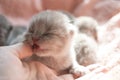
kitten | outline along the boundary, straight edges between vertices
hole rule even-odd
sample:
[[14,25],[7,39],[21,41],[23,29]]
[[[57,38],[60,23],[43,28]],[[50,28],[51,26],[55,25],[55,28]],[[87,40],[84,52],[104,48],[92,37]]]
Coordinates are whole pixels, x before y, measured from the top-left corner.
[[76,53],[74,48],[75,38],[77,34],[77,27],[71,23],[71,21],[68,16],[67,17],[64,13],[57,11],[52,11],[48,10],[40,13],[33,17],[30,23],[28,31],[25,36],[25,39],[24,43],[26,43],[30,45],[33,49],[33,53],[35,54],[32,58],[41,62],[51,68],[55,70],[60,74],[65,71],[68,70],[72,73],[78,76],[87,72],[88,70],[84,67],[78,64],[78,63],[76,59]]
[[10,23],[6,18],[5,16],[1,15],[0,16],[0,46],[5,46],[6,44],[6,43],[8,36],[12,29],[12,25]]
[[83,33],[97,41],[98,37],[96,36],[98,36],[97,31],[98,33],[98,25],[99,27],[98,23],[94,18],[86,16],[82,16],[77,18],[76,17],[75,24],[77,26],[78,26],[80,34],[81,33]]
[[23,35],[24,37],[24,35],[27,30],[28,29],[24,26],[13,26],[13,27],[10,33],[9,34],[7,41],[7,45],[10,45],[15,44],[24,40]]
[[[60,74],[69,69],[68,65],[69,66],[72,62],[70,61],[74,60],[73,62],[77,64],[78,66],[78,64],[76,61],[76,54],[77,56],[77,61],[82,65],[87,66],[87,65],[96,63],[97,60],[96,59],[97,43],[97,31],[98,23],[93,18],[87,17],[82,17],[76,18],[72,15],[67,12],[55,11],[46,11],[37,15],[33,18],[29,27],[30,27],[27,33],[24,41],[23,35],[18,37],[13,43],[15,43],[23,41],[26,43],[30,44],[30,45],[33,49],[35,54],[37,54],[31,57],[32,59],[37,60],[41,62],[54,69]],[[72,73],[76,73],[80,71],[84,72],[88,72],[88,70],[86,70],[83,66],[79,68],[74,67],[74,68],[70,70]],[[65,64],[63,65],[61,67],[61,64]],[[71,39],[68,38],[71,36]],[[76,30],[79,29],[79,31]],[[53,44],[55,42],[54,46]],[[57,51],[52,51],[55,50]],[[43,50],[42,48],[43,46]],[[38,49],[36,48],[40,48]],[[62,61],[61,59],[62,57]],[[68,46],[69,45],[71,46]],[[53,48],[52,47],[53,45]],[[41,48],[41,51],[40,49]],[[57,53],[59,54],[56,54]],[[75,57],[72,57],[73,56]]]
[[86,16],[81,16],[77,18],[75,17],[71,14],[67,12],[63,11],[61,12],[63,13],[70,19],[72,24],[76,26],[78,28],[78,32],[77,36],[75,40],[75,46],[74,46],[76,54],[77,54],[76,57],[77,55],[77,60],[80,65],[88,66],[88,65],[97,63],[98,60],[97,59],[98,41],[98,32],[97,34],[98,30],[98,25],[99,27],[98,23],[94,18]]
[[77,60],[79,63],[80,64],[86,66],[91,64],[95,64],[97,61],[97,57],[98,41],[97,35],[98,29],[98,24],[96,20],[90,17],[87,17],[84,16],[77,18],[74,23],[77,27],[78,27],[79,31],[77,39],[75,39],[76,41],[75,50],[77,54]]

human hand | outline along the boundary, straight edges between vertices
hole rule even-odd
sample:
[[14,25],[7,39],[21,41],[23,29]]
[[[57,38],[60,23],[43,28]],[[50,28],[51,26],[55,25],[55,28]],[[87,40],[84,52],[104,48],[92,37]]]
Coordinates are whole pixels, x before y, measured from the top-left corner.
[[39,62],[32,61],[28,62],[23,62],[21,59],[28,57],[30,57],[32,54],[32,50],[29,46],[29,45],[21,43],[16,44],[11,46],[6,46],[0,47],[0,80],[74,80],[72,76],[73,75],[68,74],[60,76],[58,76],[54,73],[56,72],[46,66]]

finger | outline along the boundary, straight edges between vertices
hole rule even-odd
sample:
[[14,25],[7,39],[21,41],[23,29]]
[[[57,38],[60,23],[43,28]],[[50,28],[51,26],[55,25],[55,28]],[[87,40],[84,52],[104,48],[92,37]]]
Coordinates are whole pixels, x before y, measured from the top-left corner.
[[[35,76],[37,80],[64,80],[62,79],[57,76],[55,71],[49,68],[45,65],[41,63],[36,61],[35,63],[34,61],[34,63],[36,67],[35,66],[35,71],[38,73],[36,75],[38,76]],[[31,70],[33,71],[32,68]],[[30,70],[30,72],[31,72],[31,71]],[[32,74],[33,74],[33,73],[32,72]],[[29,75],[29,77],[30,77],[30,76]],[[33,78],[32,77],[32,79],[33,79]]]
[[15,54],[14,56],[11,52],[13,52],[9,50],[11,49],[5,47],[1,47],[3,48],[0,48],[0,80],[25,80],[26,75],[23,65],[18,57],[17,58]]
[[60,76],[61,80],[75,80],[71,74],[68,74]]
[[2,49],[3,52],[7,52],[12,54],[16,56],[21,59],[32,55],[32,51],[31,47],[27,44],[23,43],[19,43],[14,45],[2,47],[0,49]]

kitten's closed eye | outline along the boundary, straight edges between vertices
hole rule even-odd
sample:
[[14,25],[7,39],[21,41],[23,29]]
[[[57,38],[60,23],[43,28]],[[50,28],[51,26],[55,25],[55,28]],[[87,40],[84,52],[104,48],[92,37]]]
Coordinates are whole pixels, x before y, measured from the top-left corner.
[[43,36],[50,36],[54,35],[50,33],[47,33],[43,34]]
[[54,39],[55,38],[55,34],[50,33],[46,33],[42,35],[42,38],[47,39]]
[[34,33],[34,29],[31,27],[30,27],[28,32],[30,33]]

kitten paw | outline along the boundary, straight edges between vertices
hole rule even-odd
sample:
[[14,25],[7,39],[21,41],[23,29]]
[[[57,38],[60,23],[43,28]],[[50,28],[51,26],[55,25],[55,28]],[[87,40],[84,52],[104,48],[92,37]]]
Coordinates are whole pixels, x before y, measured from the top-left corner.
[[70,69],[70,73],[72,73],[74,78],[75,78],[75,79],[80,77],[90,72],[90,70],[83,66],[76,66],[78,67],[74,67]]

